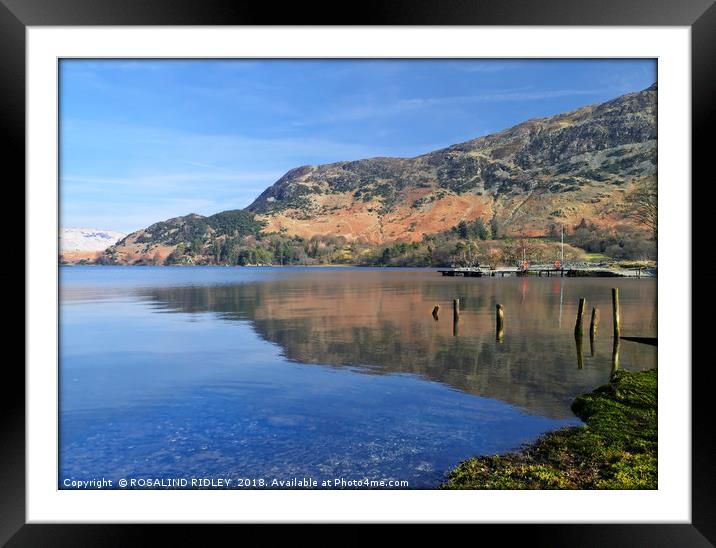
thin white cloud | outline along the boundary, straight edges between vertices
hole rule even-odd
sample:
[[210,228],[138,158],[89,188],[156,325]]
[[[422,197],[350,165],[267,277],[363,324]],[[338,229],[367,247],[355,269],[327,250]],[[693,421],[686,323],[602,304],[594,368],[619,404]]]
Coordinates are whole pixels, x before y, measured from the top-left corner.
[[200,182],[212,183],[219,182],[241,182],[261,180],[274,180],[281,176],[282,172],[273,172],[222,173],[208,172],[192,172],[170,173],[155,175],[143,175],[116,177],[69,175],[61,177],[61,182],[68,183],[79,183],[124,186],[136,186],[144,188],[150,187],[157,187],[162,189],[186,183],[194,184]]
[[174,129],[156,128],[128,124],[100,123],[93,121],[68,120],[61,123],[61,141],[76,154],[86,154],[86,147],[97,147],[103,152],[120,150],[141,154],[146,158],[149,154],[154,155],[153,162],[163,162],[168,165],[174,165],[178,162],[190,162],[224,168],[236,173],[243,173],[242,165],[256,165],[270,160],[272,166],[276,166],[277,171],[284,171],[302,164],[357,159],[385,153],[384,149],[376,146],[318,138],[288,137],[252,137],[239,135],[203,134]]
[[432,106],[455,105],[489,102],[503,102],[520,101],[539,100],[569,96],[593,95],[597,93],[594,89],[587,90],[573,89],[559,89],[557,90],[513,91],[471,95],[425,98],[406,99],[398,103],[398,105],[408,109],[434,107]]
[[156,222],[191,213],[210,215],[219,211],[241,206],[242,205],[199,198],[169,198],[149,204],[138,199],[129,206],[125,203],[118,204],[101,201],[85,201],[81,204],[61,202],[60,220],[62,227],[89,226],[96,226],[101,229],[110,230],[117,230],[128,233],[144,228]]
[[[518,89],[471,95],[443,96],[439,97],[422,97],[400,99],[389,103],[376,101],[370,97],[362,104],[355,104],[337,109],[318,119],[321,123],[331,123],[392,116],[419,110],[440,107],[449,107],[472,104],[485,103],[496,103],[522,101],[534,101],[554,98],[574,96],[594,96],[604,90],[586,89],[526,90]],[[306,120],[302,123],[309,126],[312,121]]]

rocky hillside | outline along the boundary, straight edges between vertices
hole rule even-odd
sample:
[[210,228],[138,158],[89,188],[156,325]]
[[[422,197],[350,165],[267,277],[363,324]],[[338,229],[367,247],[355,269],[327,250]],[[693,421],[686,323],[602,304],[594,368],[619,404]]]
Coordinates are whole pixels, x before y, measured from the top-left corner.
[[229,210],[208,217],[192,214],[156,223],[147,228],[133,233],[120,240],[106,251],[104,259],[111,263],[129,263],[140,262],[157,264],[166,262],[171,256],[180,257],[185,249],[199,251],[203,254],[210,255],[230,238],[242,239],[246,237],[257,237],[267,224],[258,220],[254,214],[243,210]]
[[543,232],[551,222],[579,222],[580,218],[607,217],[615,200],[633,178],[655,175],[656,169],[656,85],[644,91],[623,96],[611,101],[548,118],[530,120],[509,129],[414,158],[378,158],[316,166],[303,166],[290,171],[260,195],[247,209],[268,222],[267,230],[281,230],[307,237],[317,234],[334,233],[378,243],[401,239],[416,242],[425,233],[432,233],[449,228],[461,220],[494,219],[509,232],[523,231],[533,235]]
[[[512,128],[413,158],[377,158],[294,168],[265,190],[242,214],[251,231],[277,233],[309,239],[315,236],[343,236],[348,240],[376,244],[420,241],[424,235],[446,231],[463,221],[483,220],[498,235],[538,236],[547,233],[551,225],[576,225],[583,217],[596,224],[609,226],[625,222],[618,208],[626,192],[640,179],[656,177],[657,157],[657,88],[655,84],[645,90],[555,116],[529,120]],[[192,215],[159,223],[129,236],[108,251],[111,257],[156,255],[157,259],[168,256],[180,243],[188,246],[191,237],[210,254],[217,238],[234,238],[239,232],[222,232],[226,227],[215,224],[214,217]]]

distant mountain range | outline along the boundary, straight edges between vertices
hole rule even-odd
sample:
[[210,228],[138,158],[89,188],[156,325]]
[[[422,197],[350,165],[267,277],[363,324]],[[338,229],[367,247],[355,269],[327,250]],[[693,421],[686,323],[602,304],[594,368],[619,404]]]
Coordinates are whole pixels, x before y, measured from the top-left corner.
[[413,158],[376,158],[294,168],[269,187],[246,209],[222,212],[208,217],[193,214],[164,221],[128,235],[106,251],[105,260],[115,263],[163,262],[173,253],[187,249],[208,261],[222,256],[218,250],[226,241],[275,233],[309,240],[315,236],[341,236],[348,240],[377,245],[395,242],[418,242],[427,234],[443,233],[462,222],[481,220],[499,235],[542,236],[557,224],[577,224],[583,218],[599,226],[630,222],[619,211],[626,192],[642,179],[657,176],[657,84],[644,90],[554,116],[529,120],[511,128]]
[[121,232],[106,230],[102,230],[91,228],[61,228],[59,235],[59,244],[61,261],[70,262],[88,261],[93,260],[105,251],[109,247],[127,235]]
[[95,228],[64,228],[60,230],[60,251],[102,251],[127,235],[124,233],[115,231],[94,229]]

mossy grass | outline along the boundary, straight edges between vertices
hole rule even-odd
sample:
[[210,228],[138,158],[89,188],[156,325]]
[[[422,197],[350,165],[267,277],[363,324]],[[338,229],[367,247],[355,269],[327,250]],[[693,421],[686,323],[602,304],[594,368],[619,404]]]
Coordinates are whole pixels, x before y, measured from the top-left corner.
[[587,252],[584,256],[584,260],[588,262],[599,262],[607,260],[610,260],[610,257],[603,253],[593,252]]
[[464,461],[448,473],[448,478],[441,487],[447,489],[657,489],[657,369],[641,372],[617,371],[608,384],[575,399],[571,409],[585,422],[584,426],[560,429],[549,433],[519,451],[497,456],[481,456]]

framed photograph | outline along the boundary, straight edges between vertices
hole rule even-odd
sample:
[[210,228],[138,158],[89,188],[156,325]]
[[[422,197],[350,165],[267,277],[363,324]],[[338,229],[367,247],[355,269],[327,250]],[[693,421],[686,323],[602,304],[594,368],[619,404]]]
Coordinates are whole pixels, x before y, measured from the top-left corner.
[[715,8],[708,1],[655,7],[643,2],[511,2],[510,16],[498,5],[390,3],[343,25],[308,26],[312,9],[280,22],[265,12],[218,3],[212,7],[124,4],[2,0],[4,149],[26,185],[26,368],[10,371],[11,395],[5,400],[1,536],[10,546],[134,542],[142,533],[126,523],[441,523],[532,524],[519,532],[548,545],[710,545],[714,538],[710,430],[697,406],[706,400],[707,372],[691,368],[692,312],[692,180],[706,168],[703,138],[712,121]]

